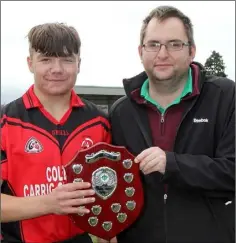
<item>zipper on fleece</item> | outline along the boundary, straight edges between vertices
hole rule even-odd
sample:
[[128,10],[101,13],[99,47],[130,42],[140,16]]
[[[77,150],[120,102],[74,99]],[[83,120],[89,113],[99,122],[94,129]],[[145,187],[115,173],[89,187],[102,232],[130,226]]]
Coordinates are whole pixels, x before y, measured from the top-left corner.
[[164,190],[165,188],[164,199],[163,197],[164,201],[164,219],[165,233],[165,243],[167,243],[167,220],[166,209],[167,197],[168,199],[167,190],[167,185],[163,185],[165,186]]
[[[166,208],[167,199],[168,195],[167,193],[168,189],[168,185],[166,184],[164,184],[164,199],[163,197],[164,203],[164,224],[165,230],[164,228],[165,232],[165,243],[167,243],[167,223]],[[160,130],[162,137],[164,134],[165,118],[165,116],[166,112],[164,113],[159,114],[161,115],[160,122]],[[159,109],[158,112],[160,113]]]
[[165,119],[165,113],[160,113],[159,109],[158,112],[159,112],[161,116],[160,121],[160,133],[163,137],[164,133],[164,127],[165,123],[164,125]]

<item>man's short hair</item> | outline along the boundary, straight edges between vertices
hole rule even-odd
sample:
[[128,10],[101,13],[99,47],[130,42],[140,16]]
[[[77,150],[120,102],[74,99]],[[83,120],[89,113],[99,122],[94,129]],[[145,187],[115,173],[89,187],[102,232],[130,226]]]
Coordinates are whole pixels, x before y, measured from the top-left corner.
[[74,27],[68,26],[63,23],[47,23],[35,26],[29,31],[28,36],[30,54],[32,54],[33,49],[34,50],[43,54],[47,56],[70,56],[73,54],[80,54],[81,41],[78,33]]
[[195,45],[193,34],[193,26],[191,20],[179,10],[177,8],[170,6],[159,6],[151,11],[147,17],[143,20],[143,24],[141,29],[140,38],[140,45],[142,45],[146,32],[147,27],[151,19],[155,18],[160,21],[162,21],[168,18],[175,17],[181,20],[184,26],[186,34],[188,38],[190,45]]

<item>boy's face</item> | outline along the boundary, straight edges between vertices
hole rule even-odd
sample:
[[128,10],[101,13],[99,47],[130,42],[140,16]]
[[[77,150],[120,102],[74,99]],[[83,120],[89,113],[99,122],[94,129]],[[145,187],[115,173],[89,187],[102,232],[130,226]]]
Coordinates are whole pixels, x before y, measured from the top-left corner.
[[33,50],[32,49],[31,55],[27,59],[29,69],[34,75],[35,85],[39,90],[45,94],[54,96],[63,95],[71,91],[75,85],[76,79],[80,69],[80,59],[79,55],[73,54],[68,57],[53,57],[47,56]]

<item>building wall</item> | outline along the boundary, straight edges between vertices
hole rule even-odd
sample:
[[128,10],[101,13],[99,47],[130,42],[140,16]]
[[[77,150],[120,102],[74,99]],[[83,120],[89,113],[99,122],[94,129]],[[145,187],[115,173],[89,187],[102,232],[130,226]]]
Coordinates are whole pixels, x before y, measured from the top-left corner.
[[113,103],[121,97],[124,95],[104,95],[82,94],[77,94],[81,97],[90,101],[94,103],[98,106],[103,110],[106,112],[108,112],[110,109]]

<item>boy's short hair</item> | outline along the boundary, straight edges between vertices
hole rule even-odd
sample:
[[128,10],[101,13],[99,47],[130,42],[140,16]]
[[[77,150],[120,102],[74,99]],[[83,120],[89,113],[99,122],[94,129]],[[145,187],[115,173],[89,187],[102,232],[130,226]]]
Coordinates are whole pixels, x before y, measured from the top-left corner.
[[32,54],[33,49],[34,50],[43,54],[47,56],[70,56],[73,54],[80,54],[81,41],[78,33],[75,28],[62,23],[46,23],[44,24],[35,26],[29,31],[28,36],[30,54]]

